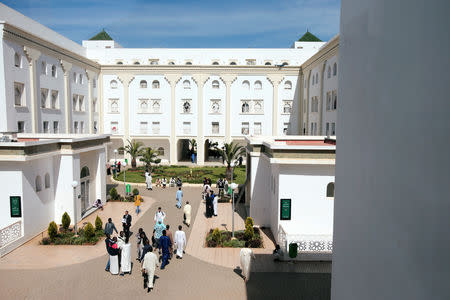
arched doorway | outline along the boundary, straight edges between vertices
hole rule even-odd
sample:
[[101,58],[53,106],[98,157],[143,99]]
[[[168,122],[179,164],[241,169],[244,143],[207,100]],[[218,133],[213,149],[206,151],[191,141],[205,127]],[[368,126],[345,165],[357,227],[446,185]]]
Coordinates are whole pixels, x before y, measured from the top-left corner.
[[214,142],[213,140],[207,139],[205,140],[204,149],[204,156],[205,154],[204,160],[205,162],[218,161],[216,162],[221,161],[221,158],[217,150],[216,151],[216,147],[218,147],[218,142]]
[[179,139],[177,143],[178,157],[178,161],[182,162],[182,161],[186,162],[187,161],[191,161],[192,149],[191,151],[190,140],[188,139]]
[[81,169],[80,175],[81,199],[81,209],[82,215],[89,208],[90,208],[89,196],[90,182],[90,173],[89,168],[86,166]]

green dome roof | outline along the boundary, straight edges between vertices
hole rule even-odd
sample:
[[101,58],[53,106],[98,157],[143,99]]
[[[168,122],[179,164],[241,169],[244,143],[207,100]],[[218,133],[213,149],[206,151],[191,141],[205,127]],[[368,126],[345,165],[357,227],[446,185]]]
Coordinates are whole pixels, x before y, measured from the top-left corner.
[[322,42],[322,40],[321,40],[313,34],[308,31],[297,41],[310,42]]
[[109,34],[103,29],[103,30],[94,36],[89,39],[90,40],[113,40]]

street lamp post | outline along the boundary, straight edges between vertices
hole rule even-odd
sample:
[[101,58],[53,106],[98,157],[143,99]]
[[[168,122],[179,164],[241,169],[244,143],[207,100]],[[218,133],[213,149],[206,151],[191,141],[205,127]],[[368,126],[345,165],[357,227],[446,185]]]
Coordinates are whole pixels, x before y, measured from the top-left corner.
[[78,181],[73,181],[71,185],[72,185],[73,189],[73,199],[74,217],[74,232],[76,236],[77,234],[77,202],[76,189],[78,185]]
[[123,167],[123,171],[124,177],[123,175],[124,185],[124,192],[125,196],[127,195],[126,190],[126,177],[125,172],[126,174],[126,168],[127,164],[125,161],[122,165]]
[[114,174],[117,174],[117,167],[116,156],[118,152],[118,150],[116,149],[114,149],[114,159],[115,157],[114,163],[114,167],[113,171],[114,170],[113,176],[114,180],[116,175]]
[[231,170],[231,186],[230,184],[231,190],[232,209],[232,239],[234,239],[234,217],[235,207],[234,194],[234,190],[237,186],[237,184],[235,183],[233,183],[233,178],[234,168],[236,164],[233,160],[230,165],[232,169]]

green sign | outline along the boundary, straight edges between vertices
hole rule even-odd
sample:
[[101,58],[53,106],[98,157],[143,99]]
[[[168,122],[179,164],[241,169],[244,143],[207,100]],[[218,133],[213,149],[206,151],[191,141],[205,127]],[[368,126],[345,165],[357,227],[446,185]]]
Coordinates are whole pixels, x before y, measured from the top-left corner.
[[10,211],[11,217],[22,217],[21,208],[21,197],[19,196],[10,196]]
[[281,199],[280,202],[280,220],[291,220],[291,199]]
[[131,193],[131,186],[132,185],[128,184],[126,186],[126,193]]

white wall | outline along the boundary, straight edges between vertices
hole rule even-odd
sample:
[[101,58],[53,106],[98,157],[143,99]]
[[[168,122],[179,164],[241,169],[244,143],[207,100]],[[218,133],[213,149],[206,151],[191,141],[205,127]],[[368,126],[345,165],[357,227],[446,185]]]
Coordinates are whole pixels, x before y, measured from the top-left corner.
[[416,0],[401,3],[389,1],[346,0],[342,3],[340,55],[338,119],[344,122],[338,123],[337,138],[336,192],[332,278],[332,299],[450,299],[449,213],[450,151],[449,131],[450,125],[449,79],[450,73],[449,2],[442,0],[424,2]]
[[[210,76],[204,85],[203,90],[203,120],[204,132],[203,132],[205,136],[219,136],[224,137],[226,133],[226,121],[225,117],[226,113],[226,87],[225,83],[221,80],[219,76]],[[220,100],[220,106],[219,113],[213,113],[211,109],[211,99]],[[212,134],[212,122],[219,122],[219,134]],[[212,82],[216,80],[219,82],[219,89],[212,88]]]

